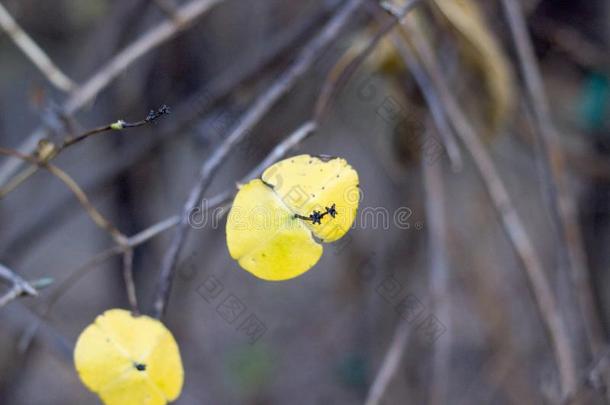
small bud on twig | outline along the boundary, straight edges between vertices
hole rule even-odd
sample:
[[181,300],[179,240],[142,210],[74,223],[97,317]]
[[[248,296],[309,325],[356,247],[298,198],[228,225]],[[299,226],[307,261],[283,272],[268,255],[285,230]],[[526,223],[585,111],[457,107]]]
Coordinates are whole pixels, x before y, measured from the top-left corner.
[[117,122],[111,124],[110,127],[113,130],[121,130],[125,128],[125,126],[126,122],[122,120],[118,120]]

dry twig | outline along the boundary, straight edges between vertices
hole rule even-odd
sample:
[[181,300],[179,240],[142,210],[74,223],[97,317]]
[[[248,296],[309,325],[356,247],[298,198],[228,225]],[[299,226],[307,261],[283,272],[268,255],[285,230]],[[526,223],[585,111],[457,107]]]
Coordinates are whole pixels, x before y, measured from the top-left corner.
[[73,193],[79,201],[95,224],[110,234],[117,245],[117,249],[124,254],[123,271],[126,289],[128,298],[133,313],[139,313],[133,277],[133,268],[132,264],[133,256],[132,248],[129,245],[129,239],[122,233],[94,207],[83,190],[79,186],[67,173],[57,167],[46,161],[22,155],[16,151],[0,148],[0,154],[16,157],[23,160],[46,169],[64,183]]
[[406,344],[411,334],[411,324],[405,320],[402,320],[397,327],[391,343],[382,362],[382,366],[377,373],[374,381],[370,389],[366,400],[365,405],[380,405],[389,384],[392,381],[401,362]]
[[[489,154],[466,116],[462,111],[450,90],[430,45],[408,19],[402,24],[422,61],[417,70],[423,70],[413,77],[426,80],[418,83],[421,88],[431,88],[439,103],[443,106],[457,134],[470,154],[498,213],[509,239],[522,262],[553,348],[559,371],[563,393],[571,392],[575,386],[576,378],[574,350],[571,345],[564,317],[560,312],[549,280],[544,270],[541,259],[536,251],[524,225],[513,204],[506,188]],[[398,50],[402,52],[412,52],[406,46]],[[412,55],[408,59],[415,59]]]
[[[124,129],[137,128],[151,123],[155,121],[159,118],[169,113],[169,106],[163,105],[157,111],[151,110],[145,119],[132,123],[121,120],[86,131],[80,134],[74,135],[69,134],[57,145],[48,140],[44,139],[39,142],[36,154],[37,161],[41,163],[47,163],[54,159],[63,151],[67,148],[88,138],[95,135],[110,131],[120,131]],[[8,194],[14,190],[20,185],[37,172],[39,165],[33,165],[28,168],[16,176],[5,186],[0,188],[0,200]],[[18,152],[17,158],[22,154]]]
[[11,301],[22,295],[37,296],[38,294],[35,288],[29,283],[14,272],[8,268],[0,264],[0,278],[4,279],[12,284],[12,286],[10,290],[2,296],[0,296],[0,309]]
[[124,239],[123,234],[108,220],[94,207],[83,190],[78,185],[66,172],[50,163],[28,156],[23,155],[16,151],[4,148],[0,148],[0,154],[15,157],[36,166],[43,167],[64,183],[72,192],[81,204],[95,224],[104,230],[108,232],[117,243],[122,243]]
[[[449,383],[451,339],[451,300],[449,268],[447,253],[447,239],[448,229],[446,215],[446,202],[444,188],[443,166],[439,164],[429,164],[422,158],[426,211],[426,220],[428,235],[429,286],[431,295],[432,307],[435,315],[446,328],[442,337],[434,341],[432,358],[432,383],[430,387],[430,404],[439,405],[448,403],[447,398]],[[432,131],[433,124],[429,122],[428,131]]]
[[[429,230],[428,234],[429,244],[428,253],[430,269],[430,289],[432,297],[432,306],[436,315],[447,329],[443,334],[443,339],[437,339],[434,343],[435,350],[433,356],[433,381],[431,388],[430,404],[442,404],[447,402],[446,397],[448,386],[450,350],[450,340],[447,335],[450,325],[449,302],[449,281],[447,252],[445,240],[447,230],[442,179],[442,166],[438,164],[431,165],[422,160],[422,164],[426,202],[426,221]],[[377,405],[381,403],[389,385],[395,376],[406,348],[407,342],[411,333],[412,319],[402,319],[396,328],[393,339],[368,394],[365,405]]]
[[549,103],[544,90],[544,86],[524,17],[519,3],[515,0],[501,0],[516,49],[522,76],[525,83],[530,104],[538,127],[536,132],[543,151],[544,173],[547,186],[547,194],[551,204],[556,226],[559,232],[561,245],[557,249],[565,267],[569,269],[579,302],[587,336],[592,354],[595,355],[602,347],[604,338],[598,312],[592,292],[585,250],[580,227],[577,220],[576,203],[567,183],[565,168],[565,159],[558,134],[551,117]]
[[381,40],[397,26],[399,25],[401,20],[407,16],[410,11],[424,1],[422,0],[409,0],[399,12],[397,18],[387,21],[376,33],[362,50],[359,54],[358,54],[338,72],[332,72],[327,77],[323,85],[315,107],[315,113],[316,121],[320,120],[334,96],[345,84],[374,50]]
[[[108,63],[103,66],[82,85],[75,90],[61,108],[67,116],[77,112],[95,98],[97,94],[112,82],[127,68],[147,53],[168,41],[187,28],[222,0],[193,0],[177,9],[177,19],[170,19],[152,28],[112,58]],[[16,150],[25,155],[31,154],[36,148],[39,142],[45,135],[46,130],[39,128],[28,137]],[[3,164],[0,168],[0,186],[6,184],[9,178],[21,167],[20,160],[12,159]]]
[[14,42],[34,64],[49,81],[53,85],[60,90],[65,92],[69,92],[76,88],[76,84],[63,73],[52,61],[47,55],[36,43],[16,22],[5,7],[0,2],[0,27],[2,27]]
[[[429,107],[434,123],[449,157],[451,164],[452,170],[456,172],[461,171],[463,165],[463,161],[457,140],[452,130],[445,113],[441,105],[434,102],[434,96],[431,88],[421,88],[422,93]],[[414,66],[417,61],[413,60],[410,52],[402,52],[403,59],[413,75],[420,73]],[[391,39],[395,47],[399,48],[407,46],[405,43],[405,38],[398,33],[394,32]]]

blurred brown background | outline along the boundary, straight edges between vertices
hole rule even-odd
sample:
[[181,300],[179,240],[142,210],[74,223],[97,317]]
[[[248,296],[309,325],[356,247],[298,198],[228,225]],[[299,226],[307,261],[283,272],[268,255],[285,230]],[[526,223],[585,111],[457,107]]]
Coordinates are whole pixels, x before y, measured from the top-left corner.
[[[544,154],[502,1],[456,1],[468,10],[461,16],[431,0],[413,13],[414,28],[433,48],[446,81],[495,164],[539,256],[568,333],[577,375],[577,391],[565,396],[553,350],[526,274],[467,149],[460,146],[463,166],[454,170],[426,100],[388,35],[336,91],[314,134],[290,152],[342,156],[359,171],[362,194],[359,220],[344,240],[326,246],[321,262],[301,277],[282,283],[262,282],[243,270],[229,256],[225,243],[224,220],[191,230],[181,254],[164,321],[179,342],[187,380],[177,404],[359,404],[371,399],[371,390],[394,339],[403,352],[380,404],[520,404],[560,403],[568,399],[583,403],[607,403],[604,389],[610,308],[610,154],[609,1],[521,1],[542,74],[565,164],[562,172],[577,211],[596,314],[584,316],[565,256],[565,241],[557,226]],[[166,103],[173,113],[143,127],[97,135],[66,149],[53,162],[72,176],[89,197],[93,205],[126,235],[133,235],[166,218],[179,214],[203,161],[210,156],[244,114],[348,1],[222,0],[172,39],[158,44],[126,68],[78,111],[65,111],[69,93],[55,88],[4,32],[0,30],[0,147],[16,148],[39,127],[49,139],[61,139],[71,127],[76,133],[119,120],[136,121]],[[79,268],[102,250],[113,247],[113,240],[95,225],[65,185],[42,169],[0,201],[0,262],[27,280],[54,279],[37,297],[21,297],[0,308],[0,404],[89,404],[99,400],[79,382],[70,355],[79,332],[106,308],[128,307],[119,255],[85,270]],[[69,78],[81,85],[120,51],[162,23],[191,1],[107,0],[3,0],[2,5]],[[361,50],[391,17],[366,0],[317,60],[223,163],[205,197],[228,190],[311,115],[328,73]],[[175,231],[169,230],[134,249],[135,284],[142,311],[149,314],[161,264]],[[591,315],[601,324],[601,346],[590,347],[585,324]],[[237,298],[244,310],[234,321],[222,310],[223,300]],[[441,245],[434,235],[434,203],[441,203]],[[253,334],[242,327],[247,319],[256,319],[260,328]],[[83,276],[68,289],[64,283],[75,271]],[[210,297],[210,285],[223,286],[219,296]],[[441,275],[440,298],[433,274]]]

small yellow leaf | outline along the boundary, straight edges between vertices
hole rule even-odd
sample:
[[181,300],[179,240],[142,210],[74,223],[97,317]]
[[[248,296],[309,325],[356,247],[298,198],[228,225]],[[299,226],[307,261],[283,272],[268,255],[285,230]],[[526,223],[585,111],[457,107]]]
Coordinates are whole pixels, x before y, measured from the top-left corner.
[[260,178],[253,180],[240,189],[234,201],[226,226],[228,248],[231,256],[245,269],[261,279],[278,281],[297,277],[314,266],[322,255],[323,248],[313,237],[325,242],[334,242],[346,234],[355,220],[360,197],[357,172],[343,159],[337,158],[300,155],[279,162],[269,167]]
[[83,331],[77,341],[74,353],[75,367],[83,383],[92,391],[98,394],[106,405],[135,404],[162,405],[177,398],[181,392],[184,374],[178,347],[170,331],[159,321],[146,316],[134,316],[128,311],[120,309],[113,309],[105,312]]

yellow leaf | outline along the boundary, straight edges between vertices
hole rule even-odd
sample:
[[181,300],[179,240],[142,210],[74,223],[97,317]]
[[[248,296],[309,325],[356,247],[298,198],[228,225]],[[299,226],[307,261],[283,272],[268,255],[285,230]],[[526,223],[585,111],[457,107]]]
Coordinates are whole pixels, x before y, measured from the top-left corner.
[[162,405],[177,398],[181,392],[184,374],[178,347],[170,331],[159,321],[146,316],[134,316],[128,311],[120,309],[113,309],[105,312],[83,331],[77,341],[74,353],[75,367],[83,383],[92,391],[98,394],[106,405],[140,404],[155,405]]
[[230,254],[245,269],[261,279],[278,281],[297,277],[315,265],[321,256],[323,249],[315,238],[323,242],[332,242],[338,240],[351,228],[356,216],[360,196],[357,173],[344,159],[338,158],[299,155],[279,162],[269,167],[262,176],[241,187],[234,201],[226,226],[227,243]]

